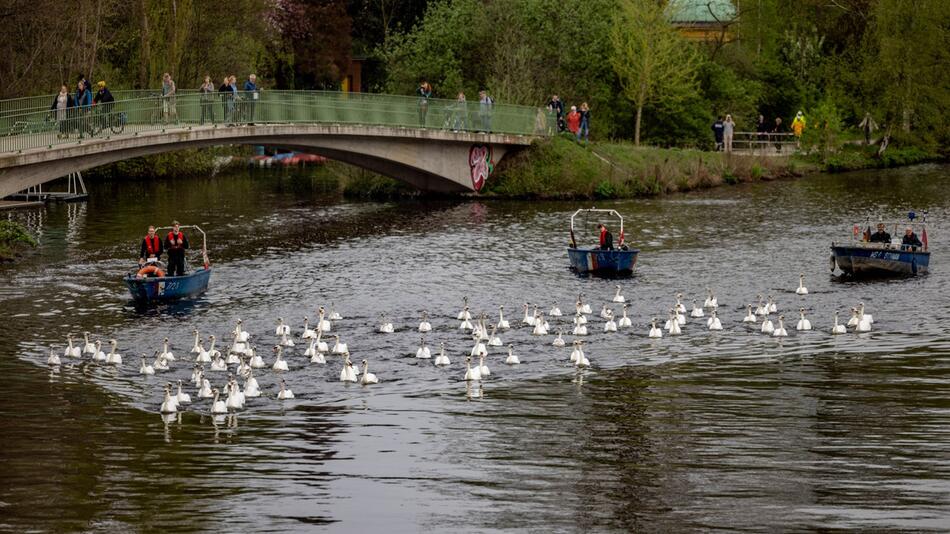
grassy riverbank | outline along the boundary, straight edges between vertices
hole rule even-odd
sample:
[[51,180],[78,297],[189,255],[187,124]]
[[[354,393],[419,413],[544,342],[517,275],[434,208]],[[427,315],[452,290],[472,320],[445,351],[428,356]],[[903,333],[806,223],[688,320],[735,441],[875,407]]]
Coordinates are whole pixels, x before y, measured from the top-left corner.
[[38,243],[23,226],[15,222],[6,220],[0,221],[0,261],[11,261],[17,256],[26,250],[36,247]]

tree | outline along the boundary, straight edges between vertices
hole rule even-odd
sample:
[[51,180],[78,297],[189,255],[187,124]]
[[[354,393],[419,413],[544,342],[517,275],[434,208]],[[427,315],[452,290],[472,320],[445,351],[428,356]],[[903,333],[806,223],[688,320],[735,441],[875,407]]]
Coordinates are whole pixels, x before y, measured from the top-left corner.
[[662,7],[652,0],[621,0],[619,10],[610,32],[610,37],[613,49],[610,62],[618,76],[625,95],[636,107],[634,138],[635,144],[639,145],[643,108],[650,104],[672,105],[696,92],[696,73],[699,62],[699,56],[693,47],[687,44],[670,24]]

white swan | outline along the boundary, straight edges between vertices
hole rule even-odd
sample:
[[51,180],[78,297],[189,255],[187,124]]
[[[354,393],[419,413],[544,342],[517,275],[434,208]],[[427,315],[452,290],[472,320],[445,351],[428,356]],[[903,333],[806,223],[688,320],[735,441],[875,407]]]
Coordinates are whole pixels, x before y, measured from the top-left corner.
[[780,315],[778,318],[778,322],[779,326],[773,330],[772,335],[774,337],[787,337],[788,335],[786,330],[784,327],[784,316]]
[[443,341],[440,345],[440,351],[439,355],[435,359],[434,364],[437,366],[445,366],[450,365],[450,360],[445,352],[445,345]]
[[362,362],[362,373],[360,379],[360,384],[365,386],[372,384],[377,384],[379,381],[378,377],[374,374],[368,372],[368,362],[364,359]]
[[573,331],[573,335],[578,336],[587,336],[587,329],[585,325],[580,322],[580,317],[584,317],[579,314],[575,316],[574,324],[575,324]]
[[576,313],[575,318],[576,323],[581,325],[585,325],[588,323],[588,319],[585,315],[581,314],[577,314]]
[[797,287],[796,292],[799,295],[806,295],[808,294],[808,290],[804,285],[804,274],[800,272],[800,277],[798,289]]
[[[240,360],[239,359],[238,353],[233,351],[233,347],[228,352],[226,359],[226,364],[230,365],[234,364],[238,364]],[[243,344],[240,345],[243,347]],[[242,352],[243,354],[243,349]]]
[[491,373],[489,369],[485,364],[485,352],[479,354],[479,363],[478,367],[482,378],[489,376]]
[[212,391],[213,400],[211,412],[213,414],[225,414],[228,412],[227,407],[224,401],[220,400],[220,394],[218,389],[214,388]]
[[315,348],[318,353],[325,353],[330,352],[329,346],[326,342],[322,340],[322,334],[323,334],[322,330],[318,330],[317,335]]
[[547,335],[548,331],[548,326],[542,316],[539,314],[535,316],[534,323],[534,327],[531,334],[536,336],[543,335]]
[[394,327],[392,323],[387,320],[385,315],[381,315],[381,320],[382,322],[378,329],[380,333],[394,333]]
[[343,354],[348,353],[348,347],[346,343],[341,343],[338,334],[333,338],[335,338],[335,343],[332,350],[332,353],[337,354]]
[[671,309],[669,313],[669,317],[667,329],[669,335],[678,335],[682,333],[678,319],[678,315],[676,314],[674,309]]
[[251,367],[247,363],[244,357],[242,356],[239,361],[239,364],[236,370],[236,373],[241,376],[245,376],[251,371]]
[[768,311],[767,307],[763,305],[763,296],[760,294],[756,297],[758,302],[757,306],[755,310],[755,315],[760,316],[767,315]]
[[756,317],[755,316],[752,311],[752,305],[748,303],[747,308],[747,315],[743,318],[743,322],[748,323],[756,323],[757,321]]
[[584,354],[581,345],[581,341],[575,339],[572,346],[574,347],[570,356],[570,361],[575,364],[579,359],[584,358]]
[[83,354],[94,354],[96,350],[94,343],[90,342],[89,336],[89,332],[84,332],[83,336],[84,338],[84,345],[82,351]]
[[141,363],[139,371],[139,374],[144,375],[154,375],[155,371],[153,367],[147,363],[145,355],[141,355]]
[[330,309],[327,318],[332,321],[339,321],[343,319],[342,315],[335,310],[335,305],[331,300]]
[[488,346],[502,346],[503,342],[497,334],[497,326],[493,326],[487,343]]
[[852,306],[851,311],[851,317],[846,325],[849,327],[856,327],[860,321],[858,314],[858,309]]
[[285,360],[282,359],[282,349],[279,345],[274,347],[276,359],[272,367],[273,371],[288,371],[288,366]]
[[682,293],[677,293],[675,299],[674,311],[678,314],[685,314],[687,311],[685,307],[681,301],[683,296]]
[[73,345],[73,336],[71,333],[67,335],[67,340],[68,344],[64,354],[67,357],[72,357],[77,358],[81,357],[81,348]]
[[800,318],[796,326],[796,330],[800,331],[804,331],[811,330],[812,326],[809,320],[805,316],[805,312],[804,308],[800,308]]
[[772,334],[775,329],[773,324],[767,313],[763,318],[763,322],[760,328],[760,332],[767,334]]
[[184,404],[191,404],[191,398],[190,394],[183,392],[182,380],[178,379],[178,385],[177,400],[179,405]]
[[562,336],[562,334],[560,330],[558,330],[556,339],[552,342],[552,345],[556,347],[563,347],[565,346],[565,342]]
[[859,320],[862,320],[866,319],[869,323],[873,324],[874,322],[873,315],[865,313],[865,306],[863,302],[859,304],[858,310]]
[[522,323],[529,326],[535,326],[535,317],[529,313],[529,304],[524,302],[523,306],[524,316],[522,320]]
[[470,356],[466,358],[466,372],[464,376],[464,380],[469,381],[476,381],[481,380],[481,376],[480,371],[478,366],[474,367],[475,368],[471,367],[471,362],[472,358]]
[[51,345],[49,355],[47,360],[47,364],[52,366],[56,366],[61,365],[61,361],[59,356],[55,352],[55,347]]
[[325,310],[323,306],[318,308],[318,314],[317,329],[325,333],[330,332],[332,326],[331,321],[326,318],[326,314]]
[[431,331],[432,329],[431,323],[428,320],[428,313],[424,310],[422,316],[422,320],[417,328],[420,333],[426,333]]
[[110,353],[106,355],[105,363],[115,365],[122,365],[122,355],[116,352],[117,342],[115,339],[110,340],[111,348]]
[[343,382],[356,382],[357,378],[356,373],[349,358],[349,352],[343,354],[344,357],[343,368],[340,375],[340,380]]
[[300,337],[303,339],[312,339],[316,337],[316,332],[310,328],[309,323],[309,318],[305,315],[303,329]]
[[278,344],[281,346],[286,347],[294,347],[295,345],[294,341],[292,340],[290,336],[286,335],[282,335],[280,340]]
[[632,326],[632,322],[630,318],[629,318],[627,314],[628,304],[624,304],[622,311],[622,316],[618,322],[618,328],[628,327]]
[[200,386],[200,377],[203,369],[200,365],[195,364],[192,371],[191,380],[192,383],[197,386]]
[[245,380],[244,387],[244,393],[245,397],[249,397],[254,398],[261,396],[260,388],[258,383],[252,372],[248,374]]
[[855,332],[870,332],[872,323],[868,315],[860,316],[860,310],[859,313],[859,321],[855,328]]
[[590,362],[586,355],[581,351],[574,363],[576,367],[581,368],[585,368],[590,366]]
[[295,398],[293,393],[290,389],[286,387],[286,382],[282,378],[280,381],[280,389],[277,396],[278,400],[286,400]]
[[463,296],[463,308],[457,316],[458,320],[462,321],[471,320],[471,314],[469,310],[468,302],[468,298]]
[[161,357],[158,353],[158,351],[155,351],[154,355],[154,361],[152,365],[155,371],[169,371],[169,366],[166,360]]
[[615,295],[612,300],[615,303],[626,303],[625,298],[621,293],[622,289],[620,285],[616,285],[616,291]]
[[678,311],[674,310],[674,314],[678,324],[681,327],[686,325],[686,318],[685,313],[682,313]]
[[201,340],[200,335],[198,329],[193,329],[194,339],[194,343],[190,353],[196,355],[200,353],[202,349],[200,344]]
[[306,357],[312,357],[317,354],[316,345],[317,342],[315,337],[310,339],[308,346],[303,355]]
[[661,329],[656,326],[657,319],[653,318],[651,321],[651,327],[649,331],[648,338],[662,338],[663,334]]
[[283,318],[279,317],[277,320],[277,326],[275,330],[275,335],[279,337],[281,336],[290,335],[290,329],[288,325],[284,324]]
[[209,371],[216,371],[220,372],[227,371],[227,365],[223,357],[219,353],[212,362],[209,368]]
[[216,338],[214,335],[210,335],[209,338],[210,342],[210,346],[208,352],[211,358],[213,358],[221,355],[220,351],[215,349],[216,342]]
[[204,377],[203,373],[200,378],[201,383],[201,387],[199,388],[198,397],[203,399],[206,398],[211,398],[213,395],[213,391],[210,385],[210,381]]
[[422,336],[420,343],[421,343],[416,353],[416,358],[423,359],[427,359],[431,358],[431,354],[430,350],[426,344],[425,338]]
[[102,343],[100,339],[95,342],[96,351],[93,355],[93,360],[103,362],[105,362],[107,358],[107,354],[101,350]]
[[721,322],[717,315],[717,312],[714,308],[711,312],[711,315],[707,322],[707,328],[712,331],[718,331],[723,329]]
[[160,410],[162,414],[176,413],[178,405],[172,398],[170,390],[171,390],[170,385],[166,385],[164,389],[164,400],[161,406]]
[[160,354],[165,360],[170,361],[175,361],[175,358],[173,354],[169,349],[169,338],[165,337],[163,343],[163,348]]
[[695,299],[692,301],[693,305],[690,316],[694,318],[701,318],[705,316],[703,309],[697,306],[698,305]]
[[592,312],[589,304],[582,302],[582,295],[578,294],[577,305],[581,314],[591,314]]
[[610,313],[608,318],[604,325],[604,333],[611,332],[617,332],[617,324],[613,317],[613,313]]
[[508,347],[508,355],[505,361],[506,364],[511,365],[520,364],[520,360],[517,356],[513,354],[513,345],[509,344]]
[[847,332],[846,326],[843,324],[839,324],[839,315],[838,311],[834,311],[834,320],[833,327],[831,333],[836,335],[843,334]]
[[262,357],[255,353],[250,357],[249,366],[253,369],[257,369],[265,367],[266,365]]
[[718,308],[718,301],[716,297],[711,288],[707,287],[706,289],[707,293],[707,297],[704,302],[704,308]]
[[610,316],[610,310],[608,309],[606,304],[604,304],[599,314],[601,318],[606,319]]
[[503,314],[504,310],[504,306],[499,306],[499,319],[497,324],[498,328],[502,330],[506,330],[510,328],[509,321],[504,318]]
[[465,331],[472,331],[474,330],[474,326],[472,324],[469,319],[463,319],[459,327],[460,330]]
[[197,341],[197,347],[199,351],[196,356],[195,361],[197,363],[208,363],[212,362],[210,352],[203,347],[203,341]]
[[559,307],[558,306],[557,301],[555,301],[553,306],[550,310],[548,314],[549,316],[556,317],[561,317],[563,314]]
[[323,364],[327,363],[326,362],[324,354],[318,351],[313,354],[310,359],[310,363]]
[[767,300],[768,306],[768,313],[777,313],[777,306],[775,301],[772,295],[769,295]]
[[243,329],[243,321],[239,318],[237,321],[234,331],[235,337],[238,342],[242,343],[246,343],[249,339],[249,333]]
[[470,352],[470,356],[477,356],[481,354],[487,353],[486,347],[477,336],[473,336],[473,340],[475,344]]

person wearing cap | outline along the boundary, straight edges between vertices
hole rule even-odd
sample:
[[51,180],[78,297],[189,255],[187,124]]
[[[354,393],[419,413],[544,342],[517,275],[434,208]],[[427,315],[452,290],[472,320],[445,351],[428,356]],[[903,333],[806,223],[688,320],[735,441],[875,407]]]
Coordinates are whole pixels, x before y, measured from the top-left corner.
[[168,269],[167,276],[182,276],[185,272],[184,266],[185,252],[189,247],[187,237],[180,230],[178,221],[172,221],[173,230],[169,232],[164,243],[164,248],[168,255]]
[[923,245],[919,238],[913,231],[911,227],[907,227],[905,230],[905,233],[902,239],[902,248],[906,250],[910,250],[914,251],[918,248],[923,246]]
[[800,144],[801,137],[806,126],[806,122],[802,111],[798,111],[798,112],[793,120],[791,127],[794,134]]
[[97,106],[99,120],[102,121],[103,127],[104,127],[109,116],[113,110],[115,100],[108,88],[105,81],[99,81],[97,84],[97,91],[93,99],[94,106]]
[[157,235],[155,226],[149,225],[147,235],[143,238],[140,249],[139,265],[143,265],[146,263],[151,263],[160,261],[161,256],[164,250],[162,242],[159,236]]
[[891,243],[891,238],[890,234],[885,231],[885,223],[877,223],[877,231],[870,236],[869,241],[873,243]]

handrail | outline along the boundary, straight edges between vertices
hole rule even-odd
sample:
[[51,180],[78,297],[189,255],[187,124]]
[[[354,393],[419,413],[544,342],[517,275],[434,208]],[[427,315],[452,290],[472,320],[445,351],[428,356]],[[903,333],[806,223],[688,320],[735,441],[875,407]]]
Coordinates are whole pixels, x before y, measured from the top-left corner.
[[623,216],[615,210],[611,209],[600,209],[593,207],[591,208],[583,208],[579,209],[572,214],[571,219],[570,235],[571,235],[572,248],[576,248],[574,234],[574,221],[576,216],[582,212],[587,213],[606,213],[615,216],[620,219],[620,230],[618,246],[622,246],[624,241]]
[[335,124],[381,126],[414,129],[433,129],[535,136],[553,136],[555,123],[553,113],[545,108],[496,103],[488,108],[476,101],[462,102],[446,99],[424,99],[414,96],[318,91],[273,91],[202,94],[188,90],[167,98],[156,92],[89,107],[51,110],[48,104],[39,109],[13,113],[0,113],[0,154],[76,142],[79,131],[87,132],[90,124],[121,124],[118,134],[105,127],[98,136],[108,138],[135,135],[142,132],[192,128],[201,125],[224,127],[252,124]]

